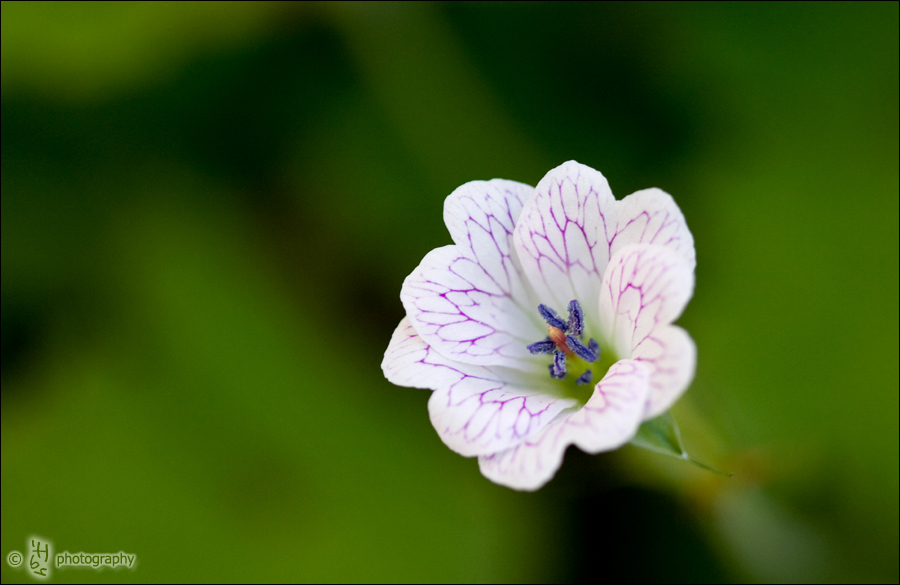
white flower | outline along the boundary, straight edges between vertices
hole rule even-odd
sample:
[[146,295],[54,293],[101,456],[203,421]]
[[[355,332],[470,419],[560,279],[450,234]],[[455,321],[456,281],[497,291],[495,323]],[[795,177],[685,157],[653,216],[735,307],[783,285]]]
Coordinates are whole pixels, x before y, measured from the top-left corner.
[[[680,210],[669,194],[657,189],[642,190],[616,202],[602,173],[572,160],[550,171],[535,188],[508,180],[474,181],[457,188],[444,202],[444,219],[455,244],[431,250],[404,282],[400,296],[407,314],[395,331],[381,366],[388,380],[397,385],[433,389],[428,405],[431,422],[446,445],[463,456],[478,456],[481,472],[494,482],[522,490],[536,490],[553,477],[570,443],[591,454],[617,448],[631,440],[642,422],[666,412],[692,381],[696,359],[695,345],[684,330],[671,324],[681,314],[693,292],[695,259],[693,239]],[[550,310],[570,308],[569,320],[563,320]],[[597,384],[580,385],[593,376]]]

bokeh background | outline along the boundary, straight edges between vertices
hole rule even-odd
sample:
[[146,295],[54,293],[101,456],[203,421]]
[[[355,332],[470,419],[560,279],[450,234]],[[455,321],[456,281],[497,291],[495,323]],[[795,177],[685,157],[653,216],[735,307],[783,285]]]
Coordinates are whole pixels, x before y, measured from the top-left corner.
[[[542,4],[40,3],[2,2],[2,554],[25,549],[28,535],[44,535],[60,551],[136,553],[135,571],[54,571],[53,581],[429,581],[897,582],[898,563],[898,4]],[[700,348],[696,382],[675,410],[688,448],[697,458],[736,474],[730,479],[633,447],[591,458],[570,447],[558,477],[536,494],[514,492],[484,480],[475,463],[444,448],[427,420],[427,391],[394,387],[384,380],[378,364],[402,312],[400,282],[430,249],[451,242],[442,223],[442,199],[464,181],[500,177],[534,184],[550,169],[571,158],[603,171],[618,197],[654,185],[673,193],[697,239],[697,292],[681,320]],[[3,583],[30,579],[2,563]]]

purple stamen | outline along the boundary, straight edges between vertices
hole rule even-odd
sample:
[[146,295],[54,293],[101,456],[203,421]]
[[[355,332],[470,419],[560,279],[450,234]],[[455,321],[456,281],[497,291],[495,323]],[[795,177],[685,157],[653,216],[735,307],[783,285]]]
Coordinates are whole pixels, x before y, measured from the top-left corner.
[[599,343],[592,337],[589,342],[588,348],[596,357],[596,359],[599,359],[601,355],[601,349]]
[[565,378],[567,374],[565,360],[565,352],[557,350],[554,355],[554,362],[548,366],[551,377],[561,380]]
[[576,385],[581,385],[590,384],[592,377],[592,370],[586,370],[583,374],[582,373],[576,381]]
[[597,355],[575,337],[571,335],[566,335],[566,343],[573,353],[587,362],[592,363],[596,361]]
[[544,354],[548,354],[552,353],[556,350],[556,346],[554,342],[548,338],[542,341],[536,342],[527,346],[527,348],[531,354],[535,355]]
[[567,328],[566,322],[562,320],[556,312],[552,309],[541,303],[538,307],[539,312],[541,315],[549,325],[565,331]]
[[574,299],[569,302],[568,307],[569,314],[567,332],[577,337],[580,337],[584,329],[584,319],[582,307],[577,299]]

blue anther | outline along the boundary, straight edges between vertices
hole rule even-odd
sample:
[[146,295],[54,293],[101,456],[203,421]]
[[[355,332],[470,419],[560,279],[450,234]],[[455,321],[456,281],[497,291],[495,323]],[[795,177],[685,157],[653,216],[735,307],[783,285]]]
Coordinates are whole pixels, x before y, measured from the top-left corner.
[[590,384],[592,377],[592,370],[586,370],[583,374],[582,373],[576,381],[576,385],[581,385]]
[[538,307],[538,309],[541,315],[549,325],[565,331],[567,328],[566,322],[562,320],[554,310],[541,303]]
[[565,360],[565,352],[557,350],[554,355],[554,361],[548,367],[551,377],[561,380],[565,378],[567,374]]
[[556,346],[554,342],[548,338],[542,341],[536,342],[527,346],[527,348],[531,354],[535,355],[544,354],[548,354],[552,353],[556,350]]
[[591,338],[588,345],[588,349],[596,356],[596,359],[599,359],[601,355],[601,349],[599,343],[595,339]]
[[571,350],[579,357],[587,362],[592,363],[597,360],[597,355],[593,352],[579,340],[575,337],[571,335],[566,335],[566,343]]
[[577,337],[580,337],[584,329],[584,319],[582,307],[577,299],[574,299],[569,302],[568,307],[569,314],[567,332]]

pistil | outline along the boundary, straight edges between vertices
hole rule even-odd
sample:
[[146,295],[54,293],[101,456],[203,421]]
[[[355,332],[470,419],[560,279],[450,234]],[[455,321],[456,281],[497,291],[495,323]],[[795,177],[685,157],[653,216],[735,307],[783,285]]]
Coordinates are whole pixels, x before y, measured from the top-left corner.
[[548,325],[548,335],[550,339],[554,343],[558,350],[563,351],[567,357],[571,357],[575,355],[571,348],[567,345],[566,340],[567,337],[565,332],[558,328],[552,325]]

